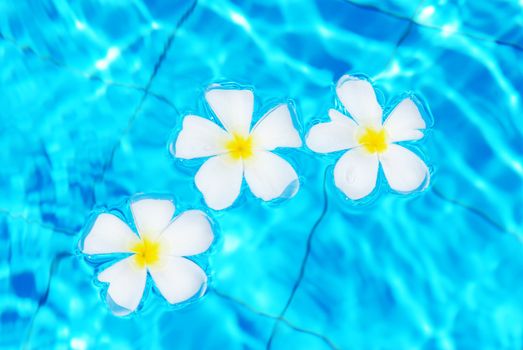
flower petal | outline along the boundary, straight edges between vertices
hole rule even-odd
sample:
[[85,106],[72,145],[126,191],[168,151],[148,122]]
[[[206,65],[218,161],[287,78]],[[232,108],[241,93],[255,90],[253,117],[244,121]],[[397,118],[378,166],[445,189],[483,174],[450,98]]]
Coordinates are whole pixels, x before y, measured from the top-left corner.
[[389,137],[391,142],[395,142],[421,139],[423,137],[423,133],[420,129],[426,129],[426,124],[422,117],[418,107],[412,99],[406,98],[399,103],[392,111],[384,123],[384,127]]
[[423,161],[414,153],[404,147],[394,144],[390,144],[388,149],[380,155],[380,161],[386,178],[391,188],[399,192],[411,192],[418,189],[423,185],[428,185],[429,179],[429,172],[427,167]]
[[329,109],[329,115],[332,121],[314,125],[309,132],[306,139],[307,146],[313,151],[321,153],[328,153],[352,148],[358,145],[358,143],[355,137],[355,133],[358,126],[353,120],[334,109]]
[[269,151],[279,147],[300,147],[302,143],[298,132],[294,126],[290,111],[287,104],[281,104],[276,107],[263,116],[253,128],[251,135],[253,138],[255,147],[258,149],[269,150]]
[[376,185],[379,164],[377,155],[368,153],[360,147],[348,151],[341,157],[335,166],[334,171],[334,176],[335,184],[345,195],[351,199],[356,200],[360,199],[368,195],[372,192]]
[[280,197],[289,186],[298,180],[298,176],[292,166],[286,161],[280,157],[268,151],[256,151],[252,157],[245,161],[245,178],[249,186],[252,193],[257,197],[267,201]]
[[193,262],[185,258],[169,256],[163,264],[159,264],[148,269],[158,289],[167,301],[172,304],[179,303],[187,300],[194,296],[199,290],[201,296],[205,292],[207,279],[205,272],[197,265]]
[[241,160],[234,160],[228,155],[220,155],[208,159],[200,168],[196,174],[195,179],[195,183],[197,187],[203,195],[206,203],[210,208],[217,210],[223,209],[229,207],[236,199],[239,195],[243,178],[243,166]]
[[254,101],[254,97],[251,90],[236,90],[216,88],[207,91],[205,96],[208,103],[215,114],[229,133],[237,133],[243,136],[248,135],[252,118]]
[[175,205],[171,200],[157,199],[141,199],[131,203],[131,210],[138,233],[143,237],[144,235],[149,236],[155,236],[161,233],[167,226],[170,222],[175,211]]
[[86,254],[99,254],[122,253],[129,252],[133,244],[139,242],[139,239],[135,233],[130,229],[128,225],[115,215],[107,213],[101,213],[96,219],[92,227],[83,242],[82,252]]
[[371,127],[377,128],[381,126],[382,122],[382,109],[377,100],[374,89],[371,83],[367,80],[352,76],[346,75],[340,78],[337,85],[336,90],[337,95],[343,105],[350,114],[360,126]]
[[227,152],[225,145],[229,137],[227,132],[211,121],[201,117],[192,115],[184,117],[182,129],[178,135],[173,153],[177,158],[189,159],[207,157]]
[[178,256],[189,256],[202,253],[208,249],[214,239],[214,235],[208,218],[202,211],[196,210],[189,210],[179,216],[165,229],[160,237],[162,244],[166,244],[168,254]]
[[106,294],[119,306],[124,308],[131,312],[135,310],[139,304],[142,297],[145,286],[146,278],[146,268],[139,268],[134,262],[134,256],[130,256],[112,265],[101,272],[98,276],[98,281],[110,283]]

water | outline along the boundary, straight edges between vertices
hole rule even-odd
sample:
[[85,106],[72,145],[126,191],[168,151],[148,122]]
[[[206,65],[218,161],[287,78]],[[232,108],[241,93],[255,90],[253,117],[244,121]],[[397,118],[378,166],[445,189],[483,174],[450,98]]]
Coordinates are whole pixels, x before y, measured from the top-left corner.
[[[165,348],[190,349],[265,349],[270,340],[271,349],[519,349],[523,348],[523,251],[521,226],[523,221],[523,106],[523,3],[516,1],[363,1],[197,1],[82,1],[47,0],[43,1],[0,2],[0,106],[0,190],[0,349],[124,349]],[[421,93],[430,105],[435,123],[421,146],[434,172],[430,189],[419,195],[405,197],[384,192],[371,204],[357,207],[343,200],[332,183],[331,167],[336,157],[319,157],[304,149],[289,154],[303,182],[297,197],[276,206],[262,204],[246,192],[240,204],[226,211],[211,213],[220,226],[221,240],[211,258],[213,272],[210,290],[201,301],[175,312],[157,298],[148,298],[141,313],[131,318],[112,317],[92,280],[92,270],[78,257],[72,255],[83,224],[94,207],[113,206],[134,193],[173,193],[189,207],[203,208],[201,197],[192,184],[193,172],[179,167],[170,157],[166,145],[172,129],[178,127],[182,115],[203,110],[202,91],[208,83],[223,80],[252,85],[263,102],[288,98],[295,100],[304,133],[313,121],[324,118],[334,98],[332,83],[347,71],[371,75],[388,100],[409,89]]]

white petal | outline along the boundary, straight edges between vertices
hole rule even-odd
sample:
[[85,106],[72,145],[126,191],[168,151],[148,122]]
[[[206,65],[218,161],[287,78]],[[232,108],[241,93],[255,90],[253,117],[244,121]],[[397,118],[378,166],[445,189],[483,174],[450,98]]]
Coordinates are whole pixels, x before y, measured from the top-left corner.
[[162,243],[166,245],[168,254],[178,256],[189,256],[202,253],[208,249],[214,239],[214,235],[209,221],[207,217],[202,211],[196,210],[191,210],[185,212],[176,218],[163,232],[160,238]]
[[146,278],[146,269],[138,267],[134,262],[134,256],[129,257],[117,262],[101,272],[98,276],[98,280],[102,282],[108,282],[109,286],[107,291],[108,295],[117,305],[126,309],[130,312],[134,311],[139,304],[142,297],[145,286]]
[[112,214],[106,213],[101,213],[96,219],[91,229],[83,241],[83,246],[82,251],[86,254],[105,254],[130,252],[130,248],[140,240],[135,233],[130,229],[128,225],[119,218]]
[[234,90],[217,88],[206,91],[206,99],[210,106],[225,128],[231,133],[237,133],[243,136],[248,135],[252,118],[254,99],[253,94],[251,90]]
[[377,100],[373,86],[369,81],[348,75],[344,75],[338,82],[336,92],[341,102],[350,114],[360,126],[371,127],[377,128],[381,126],[382,122],[382,109]]
[[328,153],[352,148],[358,145],[358,143],[355,137],[355,133],[358,126],[353,120],[337,111],[337,110],[332,109],[328,111],[331,118],[331,122],[317,124],[312,127],[309,132],[306,139],[307,146],[313,151],[321,153]]
[[289,186],[297,181],[298,177],[292,166],[286,161],[280,157],[268,151],[257,151],[244,163],[245,169],[245,178],[249,186],[252,193],[257,197],[267,201],[280,197]]
[[423,133],[420,129],[426,129],[426,124],[421,115],[418,107],[412,99],[406,98],[397,105],[390,114],[384,123],[384,127],[392,143],[395,142],[421,139],[423,137]]
[[399,192],[410,192],[420,188],[423,185],[428,185],[429,179],[429,172],[427,167],[423,161],[414,153],[404,147],[394,144],[390,144],[387,150],[380,155],[380,161],[382,165],[385,176],[391,188]]
[[204,271],[197,265],[193,262],[185,258],[169,256],[163,264],[159,264],[149,269],[151,275],[158,289],[167,301],[172,304],[186,301],[195,295],[199,290],[201,295],[205,292],[207,277]]
[[140,236],[156,236],[169,224],[175,211],[174,203],[170,200],[158,199],[141,199],[131,203],[131,209],[136,227]]
[[197,116],[189,115],[184,118],[182,129],[176,140],[174,152],[175,157],[186,159],[205,157],[221,154],[226,152],[225,145],[229,137],[227,132],[211,121]]
[[377,155],[368,153],[360,147],[350,150],[341,157],[335,166],[334,171],[334,176],[335,184],[348,198],[355,200],[363,198],[372,192],[376,185],[379,164]]
[[348,123],[347,122],[351,125],[355,127],[357,127],[357,125],[352,118],[351,118],[337,110],[332,108],[328,110],[328,115],[332,122]]
[[253,137],[254,143],[256,149],[273,150],[279,147],[300,147],[302,143],[298,132],[294,126],[290,111],[287,104],[281,104],[267,113],[254,127],[251,136]]
[[229,155],[220,155],[208,159],[201,167],[198,171],[195,177],[195,183],[197,187],[203,195],[206,203],[209,207],[218,210],[229,207],[236,199],[239,195],[243,178],[243,166],[241,161],[232,159]]

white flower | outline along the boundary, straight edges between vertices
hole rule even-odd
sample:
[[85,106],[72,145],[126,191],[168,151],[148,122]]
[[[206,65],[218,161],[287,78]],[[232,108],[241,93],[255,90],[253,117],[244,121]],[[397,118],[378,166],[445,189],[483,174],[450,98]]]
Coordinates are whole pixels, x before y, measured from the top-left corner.
[[266,201],[281,197],[291,185],[296,185],[291,195],[295,193],[299,185],[297,174],[289,163],[271,151],[281,147],[301,147],[301,139],[293,124],[288,105],[284,104],[278,105],[268,112],[251,128],[254,100],[252,90],[235,90],[214,87],[206,91],[205,97],[212,110],[221,123],[223,128],[207,119],[193,115],[186,116],[174,146],[171,144],[171,150],[175,157],[186,159],[209,157],[196,173],[195,182],[197,187],[203,195],[208,206],[217,210],[226,208],[233,204],[239,194],[244,176],[253,195]]
[[175,207],[172,201],[160,199],[143,199],[131,202],[131,210],[138,235],[123,221],[115,215],[108,213],[99,214],[83,241],[82,252],[89,255],[124,253],[131,255],[118,261],[99,273],[98,281],[110,283],[107,290],[108,301],[115,304],[124,311],[118,313],[123,315],[134,311],[139,305],[146,285],[147,273],[149,273],[159,291],[169,303],[174,304],[188,300],[198,293],[202,294],[205,292],[207,277],[204,271],[194,262],[183,257],[202,253],[208,249],[213,240],[214,236],[209,220],[203,212],[196,210],[189,210],[174,218]]
[[406,98],[397,104],[383,123],[382,109],[378,102],[373,88],[370,82],[361,78],[345,75],[338,82],[336,89],[337,96],[349,114],[351,118],[334,109],[329,110],[330,122],[314,125],[307,136],[306,143],[311,150],[321,153],[327,153],[350,149],[338,161],[334,169],[334,178],[336,186],[352,200],[360,199],[370,194],[376,185],[380,163],[386,179],[393,190],[402,193],[412,192],[428,185],[429,173],[427,166],[417,155],[408,149],[397,144],[397,142],[418,140],[422,138],[426,124],[413,97]]

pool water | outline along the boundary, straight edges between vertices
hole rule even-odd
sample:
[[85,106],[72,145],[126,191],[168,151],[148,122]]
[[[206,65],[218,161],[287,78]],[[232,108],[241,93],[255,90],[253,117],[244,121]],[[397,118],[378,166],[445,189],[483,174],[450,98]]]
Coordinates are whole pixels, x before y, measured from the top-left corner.
[[[428,0],[252,0],[248,1],[86,0],[0,1],[0,247],[0,349],[357,349],[404,350],[523,349],[523,1]],[[286,152],[300,175],[301,189],[293,199],[273,204],[262,203],[245,190],[239,203],[227,210],[209,213],[219,225],[219,239],[210,258],[212,273],[208,293],[199,301],[177,311],[158,297],[148,297],[140,313],[128,318],[113,317],[93,282],[93,271],[75,251],[82,227],[94,208],[115,206],[135,193],[171,193],[186,207],[205,209],[202,197],[193,184],[194,169],[179,166],[168,153],[167,142],[186,113],[204,113],[203,91],[210,82],[233,81],[255,87],[260,110],[277,100],[291,99],[296,104],[303,136],[314,121],[323,120],[334,99],[333,83],[346,72],[365,73],[373,79],[387,101],[408,90],[421,93],[430,107],[435,123],[419,146],[433,171],[430,188],[419,194],[403,196],[383,190],[373,202],[360,206],[344,199],[332,183],[332,168],[337,156],[319,156],[304,148]]]

